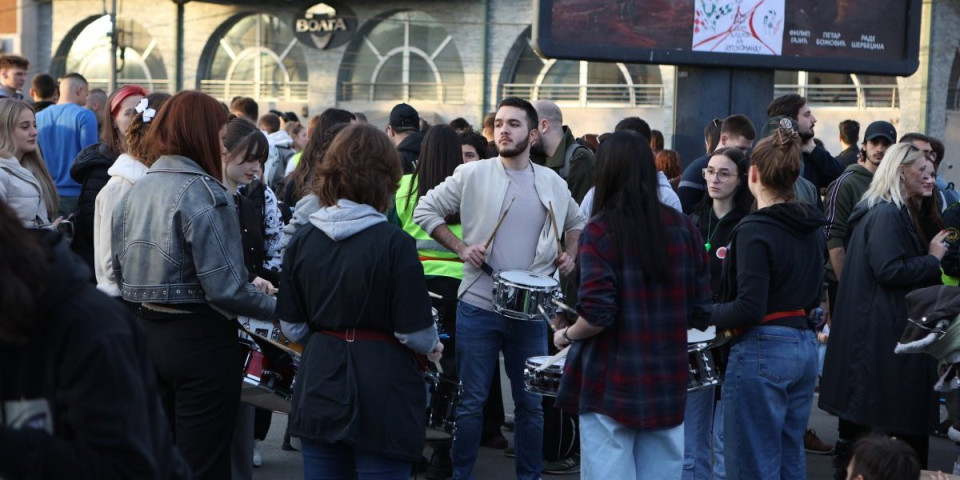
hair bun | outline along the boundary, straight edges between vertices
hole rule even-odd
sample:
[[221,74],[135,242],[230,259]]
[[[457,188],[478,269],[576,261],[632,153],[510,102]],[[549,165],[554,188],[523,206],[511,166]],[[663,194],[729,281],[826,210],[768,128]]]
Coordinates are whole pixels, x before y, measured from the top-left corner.
[[784,147],[793,148],[799,141],[799,134],[791,128],[786,128],[780,127],[776,129],[776,134],[773,136],[774,144],[780,147]]

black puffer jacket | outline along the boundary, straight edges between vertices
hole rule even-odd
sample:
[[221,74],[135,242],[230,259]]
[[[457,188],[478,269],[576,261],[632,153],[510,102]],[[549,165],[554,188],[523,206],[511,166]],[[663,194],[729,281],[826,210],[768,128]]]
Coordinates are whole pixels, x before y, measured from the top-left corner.
[[397,148],[402,160],[403,173],[408,174],[413,173],[420,154],[421,145],[426,133],[422,131],[416,131],[411,133],[401,141]]
[[92,270],[94,250],[93,242],[94,234],[94,217],[96,197],[109,179],[108,169],[112,166],[118,156],[109,146],[100,143],[89,146],[80,151],[74,161],[70,171],[71,177],[81,185],[76,215],[74,219],[74,238],[71,246],[72,250],[82,258]]

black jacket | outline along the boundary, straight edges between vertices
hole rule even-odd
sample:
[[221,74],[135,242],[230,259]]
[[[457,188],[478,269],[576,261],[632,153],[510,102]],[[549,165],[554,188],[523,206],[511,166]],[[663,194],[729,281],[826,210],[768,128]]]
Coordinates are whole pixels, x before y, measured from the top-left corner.
[[189,468],[173,444],[155,382],[154,368],[146,356],[145,339],[124,306],[100,292],[86,280],[88,271],[57,234],[47,230],[31,233],[49,247],[54,265],[45,281],[45,292],[37,303],[38,317],[44,322],[35,326],[26,344],[0,343],[0,362],[4,369],[0,377],[0,405],[15,406],[38,405],[50,410],[49,422],[41,415],[33,415],[25,425],[0,412],[0,478],[61,479],[177,479],[190,477]]
[[402,161],[403,173],[408,174],[413,173],[420,154],[421,145],[425,134],[423,131],[413,131],[398,144],[397,149],[400,154]]
[[[744,217],[731,235],[730,246],[726,256],[719,296],[722,302],[714,305],[712,319],[720,328],[747,328],[760,324],[766,314],[803,309],[809,311],[820,303],[824,270],[825,239],[821,227],[826,223],[822,213],[806,204],[796,203],[782,203],[758,210]],[[763,325],[777,325],[812,329],[815,325],[804,315],[773,320]]]
[[73,179],[82,185],[78,199],[78,206],[74,219],[74,238],[71,246],[74,252],[80,256],[92,270],[93,266],[94,246],[94,218],[96,197],[100,191],[109,180],[108,170],[114,163],[118,155],[109,147],[99,142],[82,149],[75,159],[71,167],[70,174]]
[[905,329],[907,316],[905,296],[910,290],[938,283],[940,276],[938,259],[927,254],[927,247],[920,241],[906,207],[900,208],[890,202],[882,202],[869,209],[861,202],[850,215],[850,225],[856,225],[847,246],[842,278],[839,285],[823,372],[819,402],[820,408],[845,420],[893,434],[926,436],[937,423],[936,396],[932,388],[936,381],[934,360],[928,355],[894,354],[894,349]]
[[705,244],[710,244],[708,255],[710,263],[711,283],[711,291],[716,299],[721,286],[723,262],[730,248],[729,244],[735,228],[748,212],[742,208],[736,206],[730,211],[718,220],[711,207],[706,206],[705,212],[698,212],[690,216],[691,220],[696,224]]
[[808,180],[816,186],[818,190],[827,188],[843,171],[845,167],[823,148],[817,145],[810,153],[803,153],[803,177]]

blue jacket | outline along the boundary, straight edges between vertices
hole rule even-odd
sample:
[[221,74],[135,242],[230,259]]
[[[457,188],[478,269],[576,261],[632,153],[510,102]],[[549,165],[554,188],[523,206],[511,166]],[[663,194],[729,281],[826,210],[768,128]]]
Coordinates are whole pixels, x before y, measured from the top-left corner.
[[71,178],[70,171],[73,161],[79,152],[86,147],[98,142],[98,124],[95,114],[90,110],[75,104],[69,103],[51,106],[36,114],[36,118],[39,144],[45,161],[56,185],[58,193],[62,196],[78,196],[80,192],[80,184]]

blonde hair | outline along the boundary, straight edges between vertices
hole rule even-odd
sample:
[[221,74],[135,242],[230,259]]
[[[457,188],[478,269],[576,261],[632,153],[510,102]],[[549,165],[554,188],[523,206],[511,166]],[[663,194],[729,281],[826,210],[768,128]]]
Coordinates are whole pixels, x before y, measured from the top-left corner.
[[24,109],[34,113],[31,106],[25,102],[10,98],[2,98],[0,102],[0,157],[14,158],[19,160],[20,164],[34,175],[41,187],[41,194],[49,216],[56,216],[59,206],[59,199],[55,185],[43,159],[39,148],[32,152],[26,152],[21,156],[16,146],[15,132],[18,117]]
[[912,165],[916,161],[924,158],[923,152],[911,143],[902,142],[895,144],[886,150],[883,161],[879,165],[867,190],[861,200],[866,202],[867,207],[871,208],[882,201],[890,202],[901,209],[905,203],[901,192],[902,182],[900,174],[900,167]]

